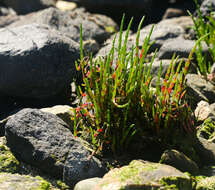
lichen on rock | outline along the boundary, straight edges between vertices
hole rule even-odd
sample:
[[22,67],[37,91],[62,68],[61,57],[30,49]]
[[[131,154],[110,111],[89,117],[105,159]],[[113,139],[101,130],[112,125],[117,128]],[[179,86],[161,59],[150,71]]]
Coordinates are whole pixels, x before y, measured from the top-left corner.
[[0,190],[12,189],[19,190],[51,190],[50,188],[50,184],[46,181],[40,177],[33,177],[26,175],[13,174],[5,173],[0,173]]
[[192,189],[192,181],[189,176],[170,166],[162,164],[149,162],[140,160],[134,160],[128,165],[121,168],[116,168],[107,173],[100,182],[96,186],[93,190],[123,190],[130,189],[128,190],[145,189],[171,189],[178,190],[182,189],[184,190],[188,190]]
[[20,166],[19,162],[10,151],[8,147],[4,144],[4,140],[2,139],[5,137],[2,137],[0,143],[0,172],[5,172],[14,173],[18,171]]
[[208,118],[208,120],[207,118],[201,126],[198,132],[198,136],[205,138],[203,139],[207,139],[207,140],[215,143],[215,121],[214,121],[210,118]]
[[204,179],[201,180],[197,183],[196,190],[214,190],[215,188],[215,176],[211,176],[213,177],[208,177]]

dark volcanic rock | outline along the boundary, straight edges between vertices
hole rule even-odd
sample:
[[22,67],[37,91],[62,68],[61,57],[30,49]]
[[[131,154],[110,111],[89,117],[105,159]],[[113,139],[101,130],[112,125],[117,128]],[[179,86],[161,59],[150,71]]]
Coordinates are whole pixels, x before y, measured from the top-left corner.
[[49,7],[50,6],[54,6],[56,2],[56,0],[27,0],[29,1],[23,0],[3,0],[3,3],[7,6],[12,8],[19,14],[26,14],[32,12]]
[[79,181],[87,178],[96,177],[101,177],[105,171],[101,163],[94,157],[89,158],[91,153],[83,147],[79,140],[73,136],[66,123],[53,114],[42,112],[36,109],[24,109],[10,117],[5,127],[6,133],[7,145],[11,150],[18,160],[21,160],[31,165],[35,166],[44,172],[48,173],[53,176],[62,178],[67,184],[73,185]]
[[6,28],[1,30],[0,31],[0,92],[5,95],[21,97],[42,99],[52,97],[66,90],[77,73],[75,66],[75,62],[79,57],[79,44],[78,44],[55,30],[51,29],[47,26],[34,24],[30,25],[26,25],[11,29]]

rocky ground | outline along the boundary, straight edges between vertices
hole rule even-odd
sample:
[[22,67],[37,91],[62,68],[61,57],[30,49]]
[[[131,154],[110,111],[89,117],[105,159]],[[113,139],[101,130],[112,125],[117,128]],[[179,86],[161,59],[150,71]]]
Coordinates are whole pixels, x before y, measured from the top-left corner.
[[[164,62],[161,77],[165,75],[174,53],[186,60],[195,43],[195,35],[192,29],[193,21],[186,11],[188,8],[195,16],[195,7],[193,1],[174,0],[170,1],[142,0],[113,0],[106,1],[98,0],[78,0],[74,2],[57,0],[2,0],[0,4],[0,120],[0,190],[12,189],[17,190],[30,190],[34,189],[43,190],[56,189],[93,190],[146,189],[211,190],[215,189],[215,92],[214,83],[197,74],[196,60],[193,58],[190,72],[186,77],[187,91],[190,98],[190,105],[199,121],[197,138],[195,142],[198,153],[198,160],[192,155],[187,155],[177,150],[161,150],[148,148],[146,157],[136,158],[122,157],[119,165],[112,160],[107,167],[107,161],[95,156],[83,140],[76,138],[72,135],[73,123],[70,118],[72,114],[71,108],[76,105],[76,97],[74,93],[74,80],[80,81],[80,74],[76,71],[75,62],[80,56],[80,24],[83,24],[83,41],[85,53],[92,53],[94,58],[107,55],[112,45],[114,34],[119,31],[119,23],[123,12],[126,12],[126,17],[135,16],[135,21],[129,36],[127,49],[131,49],[135,44],[137,24],[142,16],[146,15],[145,25],[140,32],[140,45],[144,40],[154,23],[154,29],[150,40],[155,42],[151,48],[150,53],[158,49],[157,55],[152,67],[152,74],[156,76],[160,67],[160,61]],[[207,15],[211,7],[215,8],[214,0],[199,0],[203,16]],[[209,55],[207,46],[203,46],[203,52]],[[189,143],[182,144],[189,149]],[[113,166],[117,167],[110,170]]]

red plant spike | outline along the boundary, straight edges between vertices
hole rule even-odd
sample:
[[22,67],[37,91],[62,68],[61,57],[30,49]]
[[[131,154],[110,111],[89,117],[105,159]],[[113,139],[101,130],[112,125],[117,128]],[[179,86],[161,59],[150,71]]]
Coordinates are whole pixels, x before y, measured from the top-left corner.
[[116,72],[114,72],[113,75],[113,79],[115,79]]
[[96,130],[100,133],[104,130],[100,128],[101,129]]
[[139,59],[140,57],[140,61],[142,57],[144,52],[144,49],[142,49],[140,55]]

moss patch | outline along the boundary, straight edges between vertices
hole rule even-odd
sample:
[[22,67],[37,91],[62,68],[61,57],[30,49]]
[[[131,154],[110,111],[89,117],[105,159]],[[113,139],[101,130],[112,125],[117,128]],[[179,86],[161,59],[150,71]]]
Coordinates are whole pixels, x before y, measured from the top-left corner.
[[178,177],[164,177],[166,178],[162,178],[160,181],[160,182],[164,187],[165,189],[172,190],[190,190],[192,187],[192,180],[188,181],[186,178]]
[[138,185],[141,184],[141,176],[140,178],[139,174],[144,171],[145,172],[149,171],[149,172],[153,170],[157,169],[157,167],[156,165],[144,164],[141,162],[137,161],[133,161],[127,166],[123,167],[119,170],[118,170],[113,174],[113,178],[114,178],[118,177],[121,182],[124,182],[129,179],[130,180],[134,181],[132,182]]
[[69,190],[70,188],[70,187],[60,180],[59,179],[56,183],[58,188],[60,188],[62,190]]
[[114,169],[104,176],[99,186],[102,187],[99,189],[109,189],[113,188],[119,190],[136,189],[134,190],[141,189],[154,189],[175,190],[192,190],[192,182],[191,178],[187,175],[172,167],[167,165],[156,163],[142,161],[138,160],[134,160],[127,166],[118,169]]
[[213,177],[208,177],[204,179],[200,180],[198,181],[200,182],[197,182],[196,190],[214,190],[215,188],[215,176],[211,176]]
[[20,165],[16,158],[15,158],[8,148],[4,145],[0,145],[0,172],[5,172],[14,173],[16,172],[20,169]]
[[200,130],[198,131],[198,135],[208,140],[212,140],[215,144],[215,121],[211,120],[213,119],[208,118],[208,120],[207,118],[201,126]]
[[106,28],[105,26],[105,31],[109,33],[113,33],[117,32],[117,31],[114,26],[107,26]]
[[51,190],[51,185],[47,181],[42,178],[38,176],[36,177],[32,177],[27,175],[23,175],[6,173],[0,173],[0,189],[8,189],[10,188],[18,190]]
[[34,190],[50,190],[50,183],[49,183],[45,180],[42,178],[38,176],[35,178],[40,180],[39,184],[40,182],[40,186]]

